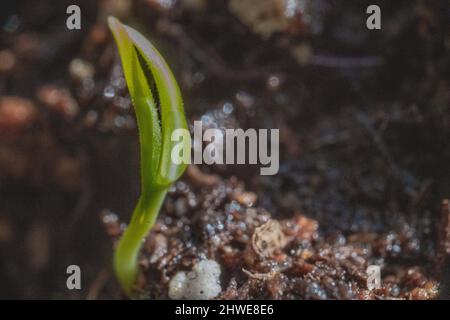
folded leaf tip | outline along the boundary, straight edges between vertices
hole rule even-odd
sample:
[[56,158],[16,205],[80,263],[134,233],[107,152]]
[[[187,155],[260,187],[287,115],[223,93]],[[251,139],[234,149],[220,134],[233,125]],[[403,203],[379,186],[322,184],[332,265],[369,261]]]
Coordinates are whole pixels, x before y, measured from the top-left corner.
[[118,19],[113,16],[108,16],[107,21],[109,28],[112,30],[116,29],[119,23]]

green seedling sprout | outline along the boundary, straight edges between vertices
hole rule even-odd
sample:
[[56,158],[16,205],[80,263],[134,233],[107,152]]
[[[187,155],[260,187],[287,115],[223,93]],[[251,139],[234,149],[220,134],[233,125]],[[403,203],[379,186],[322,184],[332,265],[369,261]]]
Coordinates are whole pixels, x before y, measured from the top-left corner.
[[141,169],[140,167],[141,183],[141,194],[129,224],[118,244],[114,257],[114,269],[117,277],[125,293],[130,295],[138,274],[138,256],[143,240],[153,226],[155,222],[169,187],[180,177],[186,168],[185,164],[175,165],[171,159],[171,152],[175,144],[170,137],[175,129],[187,129],[187,123],[185,118],[180,90],[174,77],[166,62],[152,44],[136,30],[122,23],[114,17],[108,17],[109,27],[113,34],[118,48],[126,81],[135,111],[139,132]]

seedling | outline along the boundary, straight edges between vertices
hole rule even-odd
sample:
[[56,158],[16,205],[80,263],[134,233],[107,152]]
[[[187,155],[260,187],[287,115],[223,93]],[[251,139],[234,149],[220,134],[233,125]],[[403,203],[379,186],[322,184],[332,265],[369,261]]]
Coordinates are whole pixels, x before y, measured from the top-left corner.
[[155,222],[169,187],[180,177],[186,168],[186,164],[176,164],[171,161],[171,152],[175,144],[171,139],[172,132],[176,129],[187,129],[187,123],[185,118],[180,90],[174,77],[166,62],[155,48],[146,38],[133,28],[123,24],[114,17],[108,17],[108,23],[117,44],[127,85],[135,111],[138,125],[140,146],[141,176],[141,194],[129,224],[118,244],[114,257],[114,267],[116,275],[125,293],[130,294],[138,274],[138,254],[145,237],[153,226]]

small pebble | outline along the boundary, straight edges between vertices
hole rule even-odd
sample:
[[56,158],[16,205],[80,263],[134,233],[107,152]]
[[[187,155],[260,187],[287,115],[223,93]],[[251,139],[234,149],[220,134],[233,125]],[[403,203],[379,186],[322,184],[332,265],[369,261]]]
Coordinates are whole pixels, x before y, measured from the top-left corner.
[[215,260],[203,260],[194,266],[192,271],[187,273],[183,271],[178,272],[171,280],[169,284],[169,297],[174,300],[184,299],[195,300],[206,300],[214,298],[218,296],[222,290],[220,283],[220,275],[221,273],[220,266]]

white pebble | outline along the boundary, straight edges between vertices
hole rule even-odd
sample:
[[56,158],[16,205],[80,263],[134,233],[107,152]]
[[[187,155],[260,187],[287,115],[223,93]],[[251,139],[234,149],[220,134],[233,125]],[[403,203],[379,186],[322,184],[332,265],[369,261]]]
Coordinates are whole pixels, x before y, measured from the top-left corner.
[[178,272],[171,280],[169,284],[169,298],[176,300],[182,299],[197,300],[205,300],[214,298],[219,295],[222,290],[220,283],[220,275],[221,273],[220,266],[215,260],[203,260],[194,266],[192,271],[187,273],[183,271]]

